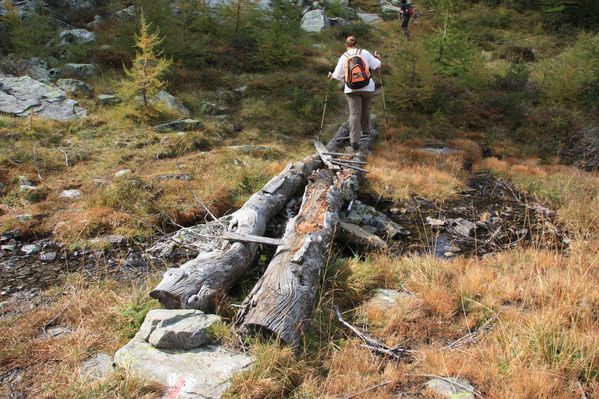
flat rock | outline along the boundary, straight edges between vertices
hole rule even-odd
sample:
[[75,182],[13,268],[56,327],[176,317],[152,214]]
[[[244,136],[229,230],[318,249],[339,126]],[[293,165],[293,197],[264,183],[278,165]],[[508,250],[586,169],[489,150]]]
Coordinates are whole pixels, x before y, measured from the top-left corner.
[[336,238],[341,241],[361,247],[364,247],[374,249],[383,249],[387,248],[386,242],[376,235],[371,233],[359,226],[355,224],[340,221],[339,227]]
[[64,326],[53,326],[55,327],[50,327],[46,329],[45,334],[42,332],[38,338],[52,338],[64,336],[71,334],[73,331],[70,327]]
[[108,244],[114,247],[117,246],[121,246],[125,244],[126,244],[127,238],[121,235],[106,235],[93,239],[94,240],[90,240],[95,243],[103,243]]
[[42,250],[41,249],[37,244],[29,244],[27,245],[23,245],[21,248],[21,250],[24,254],[29,255],[33,255],[38,253]]
[[454,219],[449,219],[448,222],[451,227],[459,234],[465,236],[472,236],[478,226],[475,223],[462,218],[458,218]]
[[180,119],[155,126],[154,129],[160,132],[180,131],[184,131],[197,130],[203,128],[203,125],[201,121],[193,119]]
[[123,169],[116,172],[115,173],[115,177],[121,177],[132,174],[130,169]]
[[248,355],[237,353],[215,346],[209,346],[183,351],[167,351],[155,348],[151,344],[136,336],[115,354],[115,362],[118,366],[126,369],[131,373],[141,378],[159,383],[170,388],[165,396],[180,399],[205,398],[220,398],[230,384],[230,380],[234,374],[245,370],[253,363],[254,359]]
[[79,370],[81,379],[101,379],[111,374],[113,370],[113,360],[111,356],[105,353],[101,352],[88,359],[82,362]]
[[92,86],[80,80],[74,79],[60,79],[56,81],[56,85],[62,90],[67,93],[71,93],[77,96],[89,96],[92,94],[93,88]]
[[71,99],[67,99],[65,93],[60,89],[35,80],[28,76],[20,77],[8,77],[0,78],[0,112],[15,116],[25,117],[32,114],[49,119],[58,120],[70,120],[85,117],[86,113],[85,109],[79,107],[77,102]]
[[328,17],[324,14],[323,10],[317,9],[310,11],[306,12],[302,18],[301,23],[301,29],[308,32],[319,32],[324,30],[330,26],[330,21]]
[[366,13],[357,13],[357,17],[363,22],[367,24],[374,24],[383,22],[383,20],[380,16],[376,14]]
[[115,95],[105,94],[101,94],[96,97],[96,101],[100,104],[103,105],[113,105],[121,103],[121,99],[117,96]]
[[474,399],[474,394],[475,390],[468,380],[461,378],[449,377],[444,379],[436,378],[429,380],[426,384],[426,388],[442,398],[453,399]]
[[206,314],[200,311],[191,309],[170,310],[164,309],[154,309],[148,313],[137,335],[141,339],[148,342],[153,346],[157,348],[172,349],[189,349],[196,348],[211,343],[211,339],[210,327],[220,321],[220,317],[212,314]]
[[401,10],[401,8],[397,6],[393,5],[389,3],[384,3],[381,7],[381,11],[384,13],[395,13],[399,14]]
[[82,194],[80,190],[72,189],[68,190],[64,190],[64,191],[60,193],[59,197],[61,198],[65,198],[70,200],[74,200],[78,199],[82,197]]

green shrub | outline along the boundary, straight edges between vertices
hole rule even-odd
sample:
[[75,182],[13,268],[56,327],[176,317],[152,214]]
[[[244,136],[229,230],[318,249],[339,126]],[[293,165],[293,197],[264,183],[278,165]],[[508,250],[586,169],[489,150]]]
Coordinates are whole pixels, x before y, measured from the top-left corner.
[[325,3],[325,7],[327,14],[327,16],[340,18],[347,19],[349,16],[348,8],[344,6],[340,0],[329,0]]

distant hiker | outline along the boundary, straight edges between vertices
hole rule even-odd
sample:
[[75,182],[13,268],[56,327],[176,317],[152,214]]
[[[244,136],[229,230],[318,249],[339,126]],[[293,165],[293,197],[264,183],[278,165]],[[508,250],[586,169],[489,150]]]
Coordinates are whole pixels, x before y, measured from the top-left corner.
[[350,142],[353,150],[358,150],[361,134],[370,134],[370,110],[375,88],[375,83],[371,73],[382,65],[379,59],[379,54],[375,51],[374,56],[368,51],[357,47],[357,39],[353,36],[348,36],[345,41],[346,51],[339,59],[334,72],[329,72],[329,77],[345,83],[344,88],[344,92],[348,102],[349,108],[349,114]]
[[413,5],[407,2],[407,0],[401,0],[400,9],[400,17],[403,18],[402,24],[401,26],[404,33],[407,38],[410,38],[410,34],[408,28],[409,23],[411,18],[414,13],[414,9]]

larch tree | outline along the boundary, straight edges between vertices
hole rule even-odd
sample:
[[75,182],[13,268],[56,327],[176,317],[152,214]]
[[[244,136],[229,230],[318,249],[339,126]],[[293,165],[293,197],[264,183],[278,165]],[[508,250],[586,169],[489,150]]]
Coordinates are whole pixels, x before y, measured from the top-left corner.
[[127,78],[121,85],[121,91],[124,97],[129,98],[133,98],[137,96],[141,96],[144,107],[148,106],[149,99],[156,95],[160,90],[164,88],[165,84],[162,78],[172,64],[172,60],[161,57],[161,51],[156,50],[162,41],[160,37],[158,29],[154,32],[151,32],[151,23],[147,23],[142,10],[140,18],[139,34],[135,36],[136,42],[135,46],[138,50],[132,64],[131,68],[124,67]]

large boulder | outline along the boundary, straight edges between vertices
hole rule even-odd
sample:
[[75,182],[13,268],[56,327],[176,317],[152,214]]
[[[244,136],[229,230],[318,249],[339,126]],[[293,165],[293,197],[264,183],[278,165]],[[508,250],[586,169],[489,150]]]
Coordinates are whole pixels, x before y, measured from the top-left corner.
[[115,363],[138,377],[165,385],[168,389],[166,396],[181,398],[219,398],[227,388],[230,380],[235,373],[245,370],[254,361],[252,357],[209,344],[211,338],[210,327],[221,319],[215,315],[208,315],[196,310],[175,310],[157,309],[149,312],[135,337],[115,354]]
[[64,46],[65,45],[92,43],[96,41],[96,33],[92,32],[85,29],[70,29],[68,30],[64,30],[60,32],[59,36],[61,40],[61,44]]
[[313,10],[305,13],[301,21],[301,29],[308,32],[319,32],[329,27],[330,23],[329,19],[322,10]]
[[67,98],[64,92],[58,88],[50,86],[35,80],[28,76],[21,77],[8,77],[0,78],[0,112],[15,116],[19,116],[24,117],[32,114],[54,120],[68,120],[85,117],[86,113],[85,109],[79,107],[77,102]]

